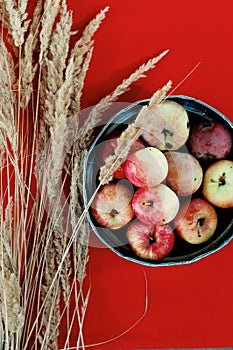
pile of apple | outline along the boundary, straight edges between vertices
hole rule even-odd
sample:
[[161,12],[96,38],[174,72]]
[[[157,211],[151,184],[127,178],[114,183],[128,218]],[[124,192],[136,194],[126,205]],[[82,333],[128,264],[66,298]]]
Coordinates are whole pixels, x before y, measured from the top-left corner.
[[[138,256],[144,259],[155,260],[161,259],[168,255],[172,250],[177,234],[189,244],[201,244],[209,240],[213,235],[216,229],[218,221],[216,207],[223,208],[233,207],[233,161],[228,159],[232,146],[232,136],[226,126],[218,122],[205,122],[196,124],[193,128],[190,128],[188,112],[178,103],[167,99],[157,109],[156,113],[151,114],[140,139],[134,143],[126,160],[114,174],[114,181],[101,187],[93,201],[91,210],[94,219],[101,225],[110,229],[118,229],[125,226],[126,236],[133,252]],[[112,153],[117,145],[117,137],[109,141],[102,154],[103,160]],[[198,195],[194,195],[197,191]]]

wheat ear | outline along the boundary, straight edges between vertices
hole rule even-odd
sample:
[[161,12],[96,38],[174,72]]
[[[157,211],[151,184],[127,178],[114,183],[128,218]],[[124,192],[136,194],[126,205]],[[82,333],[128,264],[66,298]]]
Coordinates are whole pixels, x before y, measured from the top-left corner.
[[104,111],[115,101],[116,101],[118,97],[127,91],[132,83],[143,77],[145,77],[145,73],[151,69],[155,67],[155,65],[168,53],[167,49],[157,56],[147,61],[147,63],[143,64],[134,72],[126,79],[123,80],[121,84],[119,84],[113,92],[102,99],[100,101],[97,105],[93,107],[90,113],[83,126],[80,130],[79,137],[77,141],[79,145],[81,144],[83,148],[88,148],[92,139],[93,135],[94,129],[100,121]]
[[126,159],[130,149],[134,142],[142,135],[143,129],[147,123],[147,118],[153,111],[162,101],[171,87],[171,81],[170,81],[160,89],[155,92],[147,106],[143,106],[136,118],[134,122],[127,127],[121,134],[118,140],[118,144],[115,150],[113,155],[111,155],[106,159],[105,164],[101,167],[100,172],[99,179],[101,184],[105,184],[109,182],[112,178],[113,174]]

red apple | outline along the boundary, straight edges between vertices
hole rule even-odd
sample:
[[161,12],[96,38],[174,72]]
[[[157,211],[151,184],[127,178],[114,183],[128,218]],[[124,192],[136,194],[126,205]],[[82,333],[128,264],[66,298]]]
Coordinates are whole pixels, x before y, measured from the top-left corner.
[[216,229],[218,220],[216,212],[212,205],[200,198],[195,198],[188,202],[183,204],[174,220],[176,230],[181,237],[186,241],[192,244],[198,244],[203,243],[209,240],[213,235]]
[[164,102],[157,106],[156,110],[154,110],[148,118],[142,134],[143,139],[151,146],[155,146],[161,150],[176,150],[183,146],[187,140],[189,135],[189,120],[188,115],[185,109],[178,103],[173,101],[165,100]]
[[132,201],[132,206],[135,214],[139,220],[145,223],[152,225],[162,225],[167,223],[173,220],[177,213],[179,208],[179,201],[177,195],[168,187],[162,184],[150,188],[142,187],[137,190],[134,195]]
[[173,247],[174,243],[174,233],[169,225],[161,225],[163,226],[156,225],[154,226],[140,222],[134,222],[128,227],[127,232],[127,237],[130,245],[135,254],[140,257],[144,259],[153,260],[158,260],[163,258],[168,255],[171,251]]
[[[104,163],[108,156],[112,155],[114,151],[117,146],[117,137],[116,137],[106,141],[106,146],[105,144],[103,151],[102,156],[103,162],[104,160]],[[137,139],[131,147],[128,156],[129,156],[139,150],[145,148],[145,147],[141,141]],[[123,163],[122,163],[120,167],[114,172],[113,177],[117,179],[121,179],[126,178],[125,172],[124,169],[125,162]]]
[[94,199],[91,208],[94,219],[100,224],[108,228],[113,229],[117,229],[125,225],[131,221],[134,216],[134,213],[131,205],[131,201],[133,193],[133,191],[125,185],[118,183],[111,183],[101,187]]
[[219,160],[208,167],[205,173],[203,183],[203,195],[209,202],[218,207],[224,208],[228,208],[233,207],[233,161],[229,160]]
[[217,123],[211,122],[204,122],[198,124],[193,127],[190,133],[190,137],[188,143],[191,153],[196,157],[206,161],[216,159],[221,159],[226,158],[230,151],[232,146],[232,139],[230,131],[228,130],[226,126],[220,123],[216,122]]
[[177,195],[181,196],[185,196],[190,195],[197,191],[201,185],[203,177],[203,172],[198,160],[188,153],[174,152],[164,152],[168,163],[168,174],[166,180],[167,185],[173,189]]
[[152,187],[161,183],[167,176],[168,166],[166,158],[163,153],[159,150],[153,147],[147,147],[140,150],[129,156],[125,163],[124,169],[126,176],[131,183],[138,187],[149,186],[147,187]]

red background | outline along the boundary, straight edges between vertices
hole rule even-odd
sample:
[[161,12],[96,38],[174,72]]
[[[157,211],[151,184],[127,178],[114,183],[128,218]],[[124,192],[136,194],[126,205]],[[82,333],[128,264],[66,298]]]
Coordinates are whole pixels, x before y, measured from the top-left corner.
[[[150,97],[156,89],[171,79],[174,87],[201,61],[200,65],[190,77],[174,91],[174,94],[188,95],[200,99],[216,108],[233,121],[232,110],[232,88],[233,66],[232,32],[233,28],[231,1],[218,2],[198,0],[194,1],[176,1],[146,0],[137,2],[132,0],[88,0],[82,1],[68,0],[69,8],[73,10],[74,29],[80,29],[105,6],[111,6],[107,16],[95,37],[95,50],[87,77],[83,98],[83,108],[95,104],[105,95],[109,93],[139,65],[168,48],[170,52],[148,75],[131,86],[131,90],[119,99],[123,102],[131,102]],[[148,285],[148,309],[142,320],[127,332],[116,340],[94,347],[101,350],[130,349],[146,349],[194,347],[233,347],[233,325],[232,321],[233,301],[233,281],[232,277],[233,241],[220,251],[193,264],[173,267],[144,267],[122,259],[106,248],[90,248],[90,259],[88,267],[88,277],[91,282],[91,293],[84,326],[84,333],[86,344],[93,344],[109,340],[124,332],[136,322],[143,315],[145,308],[146,292],[145,273]],[[93,238],[97,244],[98,239]]]

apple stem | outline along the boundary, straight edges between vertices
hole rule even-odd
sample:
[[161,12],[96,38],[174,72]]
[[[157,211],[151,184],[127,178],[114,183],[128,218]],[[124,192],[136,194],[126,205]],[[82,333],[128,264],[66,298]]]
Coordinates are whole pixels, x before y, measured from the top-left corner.
[[117,216],[118,212],[118,211],[114,209],[112,209],[110,213],[110,216],[114,218],[116,214]]
[[149,238],[149,245],[153,245],[151,244],[155,243],[155,237],[152,235],[150,235]]
[[221,176],[219,178],[219,186],[224,185],[225,185],[226,181],[225,176],[225,172],[223,172]]
[[145,201],[147,202],[143,202],[144,207],[145,206],[152,207],[153,205],[153,201]]
[[225,185],[226,181],[226,175],[224,171],[222,174],[223,175],[220,175],[217,181],[213,179],[209,180],[213,183],[219,182],[217,183],[219,183],[219,187],[223,185]]
[[201,129],[202,130],[209,129],[207,128],[212,128],[213,127],[213,123],[209,122],[206,122],[202,124]]

